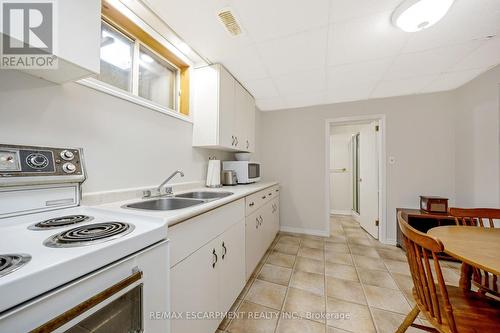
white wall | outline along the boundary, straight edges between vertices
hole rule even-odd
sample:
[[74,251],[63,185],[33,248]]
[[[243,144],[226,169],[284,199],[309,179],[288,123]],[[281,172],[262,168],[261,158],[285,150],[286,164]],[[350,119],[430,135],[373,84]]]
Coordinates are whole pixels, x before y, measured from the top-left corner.
[[192,124],[151,110],[75,83],[57,85],[14,71],[0,70],[0,142],[14,144],[84,147],[88,178],[83,187],[84,193],[153,185],[157,185],[176,169],[185,171],[185,178],[176,178],[173,182],[197,181],[205,178],[208,157],[216,153],[219,158],[227,158],[229,154],[191,147]]
[[456,102],[455,117],[456,131],[456,160],[456,205],[466,207],[500,207],[500,166],[499,162],[500,146],[499,132],[500,98],[500,65],[480,76],[459,89],[455,92]]
[[281,199],[281,223],[286,227],[304,231],[325,232],[325,214],[328,202],[325,198],[327,184],[324,179],[325,153],[325,120],[331,118],[375,114],[386,114],[386,124],[387,156],[394,156],[398,162],[387,167],[387,215],[388,228],[384,233],[389,242],[396,239],[396,218],[395,211],[397,207],[418,207],[418,196],[424,194],[441,195],[449,198],[454,202],[455,187],[454,168],[455,161],[454,150],[454,103],[449,93],[439,93],[327,105],[262,113],[259,133],[261,137],[261,159],[266,169],[265,178],[278,180],[282,184]]

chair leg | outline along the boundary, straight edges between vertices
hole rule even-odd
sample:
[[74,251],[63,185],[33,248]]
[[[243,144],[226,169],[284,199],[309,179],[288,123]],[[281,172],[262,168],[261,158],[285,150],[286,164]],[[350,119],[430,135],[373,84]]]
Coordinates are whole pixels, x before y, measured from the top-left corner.
[[395,333],[404,333],[413,322],[420,312],[420,309],[415,304],[415,306],[406,317],[399,327]]

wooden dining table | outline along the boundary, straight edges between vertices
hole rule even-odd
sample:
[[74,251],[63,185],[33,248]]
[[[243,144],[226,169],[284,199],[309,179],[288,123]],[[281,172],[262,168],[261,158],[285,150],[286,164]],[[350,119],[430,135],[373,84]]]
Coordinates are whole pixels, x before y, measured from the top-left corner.
[[500,275],[500,228],[484,228],[472,226],[443,226],[430,229],[427,233],[432,236],[437,238],[444,244],[444,252],[453,257],[462,261],[461,275],[460,280],[460,287],[466,290],[470,290],[472,272],[471,267],[475,267],[486,271],[496,275]]

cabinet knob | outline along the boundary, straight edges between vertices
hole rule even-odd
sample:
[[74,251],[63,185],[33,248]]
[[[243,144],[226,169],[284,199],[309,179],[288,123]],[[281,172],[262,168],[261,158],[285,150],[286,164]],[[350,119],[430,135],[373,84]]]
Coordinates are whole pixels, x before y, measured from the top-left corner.
[[236,145],[235,144],[235,138],[236,137],[232,136],[232,146]]
[[215,266],[218,260],[218,256],[217,256],[215,248],[214,250],[213,248],[213,252],[212,252],[214,260],[212,264],[212,267],[215,268]]
[[262,199],[266,199],[266,198],[265,194],[263,197],[262,195]]
[[237,146],[239,141],[238,140],[237,136],[235,136],[235,146]]
[[255,204],[256,203],[252,202],[248,205],[251,207],[255,205]]
[[250,141],[246,140],[246,147],[248,150],[249,146],[249,142]]

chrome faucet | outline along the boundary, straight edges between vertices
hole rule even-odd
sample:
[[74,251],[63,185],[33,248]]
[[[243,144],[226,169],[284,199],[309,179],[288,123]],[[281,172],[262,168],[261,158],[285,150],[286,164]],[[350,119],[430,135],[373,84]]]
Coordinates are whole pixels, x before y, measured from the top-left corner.
[[[162,194],[162,188],[174,177],[178,174],[182,177],[184,177],[184,173],[180,170],[176,170],[156,188],[156,195],[154,196],[168,195],[172,195],[173,191],[171,186],[166,187],[165,189],[165,193]],[[145,190],[147,191],[143,191],[143,198],[145,198],[154,197],[151,192],[153,192],[150,190]]]
[[[182,172],[183,171],[177,170],[174,172],[158,186],[157,191],[161,196],[162,190],[162,188],[174,177],[178,174],[182,177],[184,177],[184,173]],[[172,187],[170,186],[165,188],[165,194],[168,195],[169,195],[173,194]]]

